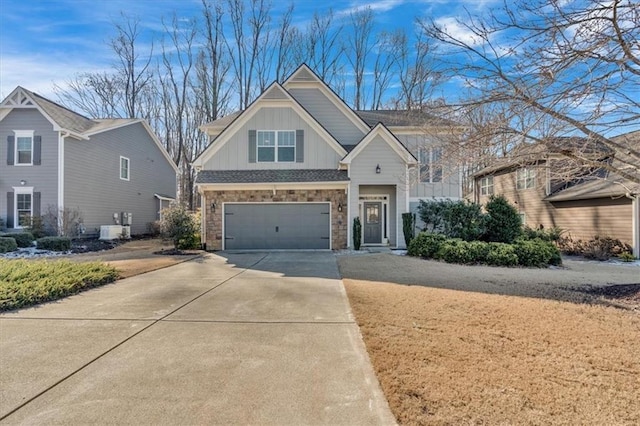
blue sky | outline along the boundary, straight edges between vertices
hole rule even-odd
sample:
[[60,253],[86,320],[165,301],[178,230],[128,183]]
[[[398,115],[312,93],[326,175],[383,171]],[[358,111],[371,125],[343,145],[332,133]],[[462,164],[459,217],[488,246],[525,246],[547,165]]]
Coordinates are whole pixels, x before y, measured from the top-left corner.
[[[94,72],[109,69],[113,60],[113,56],[107,44],[114,33],[113,23],[120,19],[121,12],[140,19],[143,33],[147,36],[160,33],[162,29],[162,18],[169,19],[175,10],[179,18],[189,18],[201,15],[201,0],[0,0],[0,98],[7,96],[16,86],[20,85],[55,100],[54,84],[64,87],[65,83],[77,73]],[[390,30],[400,27],[410,29],[416,16],[450,21],[455,17],[464,13],[465,8],[472,13],[480,13],[498,2],[493,0],[351,0],[295,0],[294,24],[304,28],[314,11],[321,13],[331,8],[337,16],[348,17],[351,10],[368,6],[374,11],[377,27]],[[289,5],[288,1],[272,0],[273,8],[276,15]]]

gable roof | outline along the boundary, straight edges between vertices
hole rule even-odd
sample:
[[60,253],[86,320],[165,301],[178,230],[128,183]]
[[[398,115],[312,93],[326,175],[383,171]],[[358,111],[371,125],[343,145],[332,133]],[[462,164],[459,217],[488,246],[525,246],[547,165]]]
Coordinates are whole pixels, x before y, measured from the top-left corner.
[[407,164],[417,164],[418,162],[416,158],[383,123],[378,123],[340,162],[342,164],[350,164],[352,160],[356,157],[379,135]]
[[289,106],[304,119],[306,123],[322,136],[333,149],[339,154],[343,156],[346,154],[344,147],[294,98],[277,82],[274,82],[253,102],[243,111],[236,115],[218,136],[216,137],[215,142],[210,144],[192,163],[195,167],[201,167],[238,131],[241,126],[248,122],[263,105],[284,106]]
[[290,77],[286,79],[282,85],[286,89],[298,87],[305,88],[311,87],[319,89],[361,132],[366,133],[370,130],[370,126],[333,91],[310,67],[303,63],[292,73]]
[[[0,110],[9,111],[16,109],[36,109],[52,124],[54,131],[65,132],[78,139],[87,140],[93,135],[137,123],[141,123],[151,138],[155,143],[165,158],[177,173],[177,167],[145,119],[123,119],[119,118],[99,119],[90,119],[25,88],[18,86],[0,103]],[[4,117],[0,114],[0,120]]]

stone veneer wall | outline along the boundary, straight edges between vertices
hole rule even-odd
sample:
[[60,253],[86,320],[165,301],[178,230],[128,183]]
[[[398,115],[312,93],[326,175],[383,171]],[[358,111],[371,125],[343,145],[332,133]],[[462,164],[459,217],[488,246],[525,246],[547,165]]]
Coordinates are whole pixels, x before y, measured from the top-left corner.
[[[206,209],[206,244],[207,250],[222,250],[222,204],[230,202],[331,202],[331,233],[333,249],[343,249],[347,247],[347,196],[344,190],[277,190],[274,196],[273,190],[245,190],[241,191],[204,191],[204,205]],[[217,208],[212,212],[211,205],[214,200]],[[342,212],[337,211],[340,203],[343,207]]]

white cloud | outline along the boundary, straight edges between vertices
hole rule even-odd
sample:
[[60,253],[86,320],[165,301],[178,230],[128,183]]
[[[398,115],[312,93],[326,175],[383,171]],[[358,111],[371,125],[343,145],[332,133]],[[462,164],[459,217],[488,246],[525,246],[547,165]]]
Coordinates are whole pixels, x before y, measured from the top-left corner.
[[434,21],[437,26],[441,28],[452,37],[469,45],[478,45],[484,43],[483,39],[468,28],[459,22],[457,18],[451,17],[441,17]]

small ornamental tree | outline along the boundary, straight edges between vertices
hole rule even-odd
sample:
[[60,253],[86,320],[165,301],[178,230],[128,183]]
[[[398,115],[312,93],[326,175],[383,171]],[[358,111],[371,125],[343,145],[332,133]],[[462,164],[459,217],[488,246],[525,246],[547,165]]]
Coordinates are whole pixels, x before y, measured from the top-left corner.
[[403,232],[407,249],[415,236],[415,229],[416,217],[415,213],[409,213],[402,213],[403,228]]
[[522,235],[522,224],[520,216],[516,208],[507,201],[502,195],[498,196],[492,196],[485,207],[487,212],[486,231],[484,236],[486,240],[492,242],[513,243],[518,237]]
[[200,242],[198,233],[199,231],[199,225],[195,215],[187,210],[183,204],[172,203],[170,206],[162,211],[162,219],[160,223],[161,232],[164,239],[172,240],[175,250],[198,248]]

